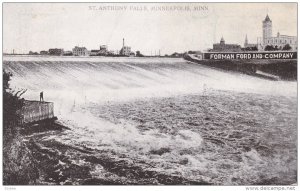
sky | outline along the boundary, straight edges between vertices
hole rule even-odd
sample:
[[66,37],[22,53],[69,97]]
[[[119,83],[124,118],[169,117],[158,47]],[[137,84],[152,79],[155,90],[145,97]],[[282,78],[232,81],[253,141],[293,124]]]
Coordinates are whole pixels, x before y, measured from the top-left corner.
[[17,53],[27,53],[31,50],[37,52],[51,48],[62,48],[69,51],[75,46],[84,46],[88,49],[99,49],[99,45],[107,45],[109,50],[120,50],[122,46],[122,39],[125,38],[125,45],[130,46],[133,52],[138,50],[147,55],[156,54],[160,51],[162,55],[191,50],[205,50],[212,47],[213,43],[218,43],[223,35],[226,43],[235,43],[243,45],[247,33],[249,43],[256,43],[258,37],[262,37],[262,22],[268,13],[273,25],[273,37],[280,31],[280,34],[297,36],[297,3],[292,3],[3,3],[3,52],[11,53],[13,49]]

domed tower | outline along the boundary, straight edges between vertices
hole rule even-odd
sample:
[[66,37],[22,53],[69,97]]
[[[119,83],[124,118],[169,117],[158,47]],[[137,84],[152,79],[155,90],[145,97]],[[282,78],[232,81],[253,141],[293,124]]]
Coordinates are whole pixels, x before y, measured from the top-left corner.
[[263,43],[266,44],[267,44],[267,39],[271,37],[272,37],[272,22],[269,17],[268,14],[263,22]]

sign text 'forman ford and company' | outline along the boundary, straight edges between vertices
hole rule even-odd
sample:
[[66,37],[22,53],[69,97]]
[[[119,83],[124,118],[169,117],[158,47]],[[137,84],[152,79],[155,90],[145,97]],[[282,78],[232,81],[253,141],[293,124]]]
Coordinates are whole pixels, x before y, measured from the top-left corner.
[[217,53],[204,53],[204,59],[220,60],[231,59],[297,59],[297,52],[273,52],[251,53],[219,53],[215,52]]

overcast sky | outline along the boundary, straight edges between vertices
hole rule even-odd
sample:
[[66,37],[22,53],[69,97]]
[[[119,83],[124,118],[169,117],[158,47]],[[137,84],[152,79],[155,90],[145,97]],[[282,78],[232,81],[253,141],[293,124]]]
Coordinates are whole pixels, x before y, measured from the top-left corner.
[[[145,3],[114,3],[108,4],[100,3],[96,4],[74,3],[4,3],[3,8],[3,51],[10,53],[14,48],[17,53],[26,53],[30,50],[34,51],[47,50],[51,48],[63,48],[70,51],[76,45],[87,47],[89,49],[99,49],[99,45],[106,44],[111,51],[121,49],[123,36],[126,45],[131,46],[133,51],[139,50],[145,54],[153,54],[160,49],[162,54],[169,54],[176,51],[181,52],[189,50],[204,50],[208,48],[212,48],[212,44],[218,42],[223,35],[226,43],[237,43],[243,45],[246,33],[250,43],[255,43],[258,37],[262,37],[262,22],[268,13],[273,23],[273,37],[278,31],[282,34],[297,36],[297,3],[207,3],[190,4],[184,3],[155,4]],[[158,10],[167,6],[168,10]],[[175,7],[182,10],[169,10]],[[137,6],[144,10],[136,10]],[[195,11],[195,6],[201,9]]]

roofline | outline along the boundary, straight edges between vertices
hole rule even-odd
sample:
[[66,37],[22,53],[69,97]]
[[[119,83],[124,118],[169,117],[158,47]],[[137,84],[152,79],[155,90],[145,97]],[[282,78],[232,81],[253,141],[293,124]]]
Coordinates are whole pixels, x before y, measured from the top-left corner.
[[[236,45],[240,46],[242,45],[236,44],[224,44],[227,45]],[[215,43],[212,45],[220,45],[222,43]]]

